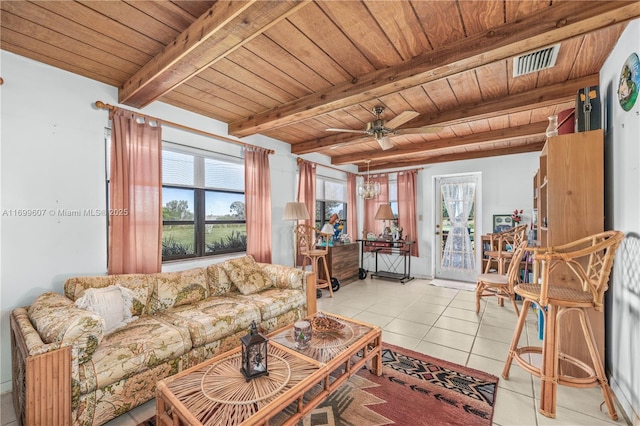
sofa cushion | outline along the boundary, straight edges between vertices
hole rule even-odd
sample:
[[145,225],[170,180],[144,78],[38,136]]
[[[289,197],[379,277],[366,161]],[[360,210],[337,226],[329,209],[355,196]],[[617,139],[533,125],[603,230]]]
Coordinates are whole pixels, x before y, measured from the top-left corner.
[[188,328],[195,348],[233,334],[244,329],[248,330],[252,321],[259,323],[261,319],[258,307],[246,300],[242,300],[234,297],[217,296],[186,306],[174,307],[156,314],[164,320]]
[[261,317],[263,321],[276,317],[293,309],[306,306],[306,297],[304,292],[300,290],[288,289],[279,289],[271,288],[255,294],[247,295],[240,295],[234,296],[238,299],[257,306],[260,310]]
[[131,315],[133,299],[133,291],[120,286],[114,285],[102,288],[89,288],[83,291],[83,295],[75,301],[75,305],[80,308],[87,309],[101,316],[105,322],[105,333],[109,333],[115,329],[124,325],[137,318]]
[[72,300],[75,300],[82,296],[82,292],[88,288],[101,288],[113,285],[118,285],[130,289],[133,293],[134,297],[132,305],[132,316],[138,316],[148,312],[147,311],[152,288],[155,283],[155,277],[151,274],[120,274],[122,275],[77,277],[65,280],[64,289],[65,295]]
[[139,318],[105,336],[92,358],[82,369],[80,374],[83,379],[81,385],[81,393],[85,393],[117,382],[122,379],[150,369],[167,361],[178,358],[192,348],[191,340],[187,329],[167,322],[154,316],[144,315]]
[[60,342],[64,343],[68,342],[78,349],[78,362],[83,363],[90,359],[97,349],[104,336],[105,326],[104,319],[94,312],[76,307],[73,301],[62,295],[50,291],[39,296],[27,310],[30,320],[39,334],[43,342],[48,343]]
[[152,314],[174,306],[188,305],[207,298],[209,294],[209,290],[207,282],[206,272],[204,268],[196,268],[183,271],[154,274],[157,282],[152,294],[149,312]]
[[218,296],[227,294],[231,289],[232,283],[228,275],[224,269],[221,264],[214,264],[207,266],[207,277],[209,288],[210,296]]
[[261,291],[266,288],[273,286],[273,281],[263,270],[261,266],[256,262],[252,256],[249,255],[223,262],[222,266],[228,274],[230,279],[242,294],[246,295],[255,293]]

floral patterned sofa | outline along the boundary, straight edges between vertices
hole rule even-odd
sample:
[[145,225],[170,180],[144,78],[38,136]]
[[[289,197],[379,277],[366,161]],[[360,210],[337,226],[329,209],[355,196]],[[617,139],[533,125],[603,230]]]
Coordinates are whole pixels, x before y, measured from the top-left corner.
[[[307,315],[307,298],[311,301],[308,306],[315,311],[315,277],[310,273],[290,267],[255,262],[251,255],[204,267],[178,272],[84,277],[68,279],[64,285],[64,295],[50,292],[39,296],[30,307],[16,308],[11,315],[13,386],[14,405],[22,425],[51,424],[100,425],[153,398],[156,382],[239,345],[241,337],[246,334],[253,320],[266,334]],[[110,325],[114,311],[116,317],[122,312],[122,322]],[[85,303],[90,295],[101,303],[95,306]]]

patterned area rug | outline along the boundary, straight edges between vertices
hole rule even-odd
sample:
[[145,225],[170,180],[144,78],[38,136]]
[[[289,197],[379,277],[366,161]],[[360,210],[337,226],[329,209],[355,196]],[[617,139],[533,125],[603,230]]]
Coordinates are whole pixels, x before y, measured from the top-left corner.
[[[326,426],[349,425],[357,426],[398,425],[491,425],[492,421],[498,378],[486,373],[395,346],[383,344],[383,376],[377,377],[365,368],[353,376],[329,396],[321,405],[299,422],[299,426]],[[277,418],[269,424],[281,424],[286,417],[286,409],[281,418]],[[139,425],[151,426],[155,423],[151,419]]]

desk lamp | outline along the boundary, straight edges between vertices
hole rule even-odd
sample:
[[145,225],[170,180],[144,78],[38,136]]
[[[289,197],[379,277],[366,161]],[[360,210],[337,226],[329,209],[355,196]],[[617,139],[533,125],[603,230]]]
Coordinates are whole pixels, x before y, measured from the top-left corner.
[[391,232],[390,228],[386,224],[386,220],[394,220],[395,218],[391,208],[390,204],[381,204],[379,207],[375,216],[375,220],[383,220],[383,230],[382,237],[385,239],[389,239],[391,236]]

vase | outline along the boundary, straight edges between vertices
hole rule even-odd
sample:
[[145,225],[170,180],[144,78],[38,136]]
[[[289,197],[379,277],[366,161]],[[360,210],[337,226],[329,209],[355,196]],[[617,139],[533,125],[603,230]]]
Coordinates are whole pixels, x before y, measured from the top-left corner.
[[557,136],[558,132],[557,128],[558,126],[557,115],[553,115],[548,117],[549,123],[545,133],[547,137]]
[[294,323],[293,333],[293,337],[295,342],[295,347],[298,349],[306,349],[309,345],[309,343],[312,337],[312,326],[310,322],[305,320],[301,320]]

